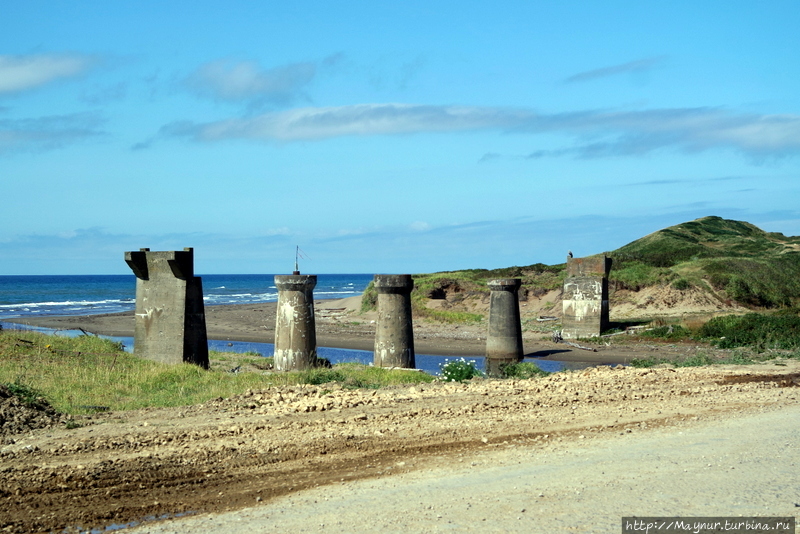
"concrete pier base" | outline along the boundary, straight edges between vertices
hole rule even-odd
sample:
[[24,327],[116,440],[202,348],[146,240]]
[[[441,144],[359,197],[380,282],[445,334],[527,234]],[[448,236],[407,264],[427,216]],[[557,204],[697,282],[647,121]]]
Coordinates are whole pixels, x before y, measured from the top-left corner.
[[490,298],[489,321],[486,349],[486,372],[488,376],[493,377],[502,376],[502,366],[521,361],[524,355],[518,296],[518,291],[521,285],[521,279],[498,279],[488,281],[488,285],[491,291]]
[[317,366],[315,319],[313,299],[313,290],[317,282],[316,275],[276,275],[274,279],[278,292],[276,319],[274,359],[274,368],[279,371],[300,370]]
[[564,281],[563,300],[562,338],[569,339],[599,337],[602,331],[607,330],[609,325],[608,277],[611,267],[612,259],[603,255],[589,258],[567,258],[567,276]]
[[378,318],[376,331],[373,362],[375,366],[386,367],[415,368],[415,357],[413,335],[411,300],[410,295],[414,285],[411,275],[374,275],[374,286],[378,292],[377,303]]
[[136,289],[134,354],[140,357],[171,364],[186,362],[209,368],[208,348],[201,278],[193,276],[193,248],[186,248],[182,251],[151,251],[147,248],[125,253],[125,261],[136,276]]

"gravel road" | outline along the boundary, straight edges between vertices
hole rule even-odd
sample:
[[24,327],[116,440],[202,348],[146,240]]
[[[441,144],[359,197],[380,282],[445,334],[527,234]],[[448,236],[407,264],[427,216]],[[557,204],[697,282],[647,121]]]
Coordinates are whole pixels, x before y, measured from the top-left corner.
[[561,442],[544,448],[501,445],[454,458],[436,457],[427,469],[408,474],[318,488],[283,497],[265,505],[229,513],[187,518],[139,527],[134,532],[158,534],[200,532],[219,534],[254,532],[580,532],[620,532],[621,516],[794,516],[800,508],[800,425],[800,406],[795,404],[751,414],[715,419],[704,418],[666,428],[609,434]]
[[379,389],[351,389],[332,384],[269,388],[195,406],[100,414],[76,421],[78,428],[55,427],[5,436],[0,451],[0,532],[100,532],[151,517],[173,518],[139,524],[135,532],[571,532],[619,532],[622,515],[792,515],[800,502],[800,486],[797,482],[800,361],[784,360],[757,365],[648,369],[598,367],[530,380],[476,380],[469,383],[437,383]]

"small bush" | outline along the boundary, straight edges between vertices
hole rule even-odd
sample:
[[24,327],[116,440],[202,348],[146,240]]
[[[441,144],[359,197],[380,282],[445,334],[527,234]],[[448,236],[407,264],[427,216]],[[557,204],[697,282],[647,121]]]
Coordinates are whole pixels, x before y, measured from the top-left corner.
[[528,379],[541,377],[549,375],[550,373],[541,369],[534,362],[519,362],[503,366],[501,370],[505,378]]
[[463,358],[456,360],[446,360],[440,366],[441,375],[444,380],[449,382],[452,381],[460,382],[477,377],[483,376],[483,373],[478,369],[474,360],[467,361]]
[[747,346],[751,346],[758,350],[762,350],[770,348],[790,350],[800,348],[800,316],[787,314],[771,315],[751,313],[741,316],[732,315],[713,318],[700,328],[697,336],[721,348],[731,348]]
[[669,326],[660,326],[646,332],[642,333],[642,337],[646,337],[669,340],[679,340],[686,339],[691,337],[691,332],[683,326],[677,325],[671,325]]
[[367,312],[372,311],[377,309],[377,297],[378,293],[374,285],[374,281],[370,281],[362,295],[361,304],[361,312]]
[[689,289],[693,286],[689,281],[684,278],[678,278],[677,280],[673,281],[671,285],[674,289],[683,291]]

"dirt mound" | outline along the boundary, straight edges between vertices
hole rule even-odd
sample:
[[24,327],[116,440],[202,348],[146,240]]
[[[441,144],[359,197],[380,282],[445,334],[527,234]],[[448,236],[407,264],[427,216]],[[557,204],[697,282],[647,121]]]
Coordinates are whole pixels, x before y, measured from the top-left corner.
[[12,441],[9,436],[26,432],[32,430],[50,427],[61,422],[62,416],[42,397],[27,399],[21,398],[5,385],[0,385],[0,442],[5,443]]
[[734,302],[721,300],[717,298],[708,291],[694,287],[686,290],[679,290],[669,285],[662,286],[658,285],[644,288],[639,291],[617,290],[612,297],[611,308],[612,318],[643,317],[678,317],[688,314],[716,313],[724,312],[728,313],[745,310]]

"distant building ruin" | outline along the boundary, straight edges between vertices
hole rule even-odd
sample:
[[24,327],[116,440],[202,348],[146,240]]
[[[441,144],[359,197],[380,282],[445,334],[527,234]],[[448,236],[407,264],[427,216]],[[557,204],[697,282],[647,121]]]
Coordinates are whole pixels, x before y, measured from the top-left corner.
[[587,338],[600,336],[601,332],[609,328],[608,278],[612,263],[612,259],[604,255],[586,258],[567,257],[567,275],[564,281],[563,292],[562,338],[566,339]]
[[182,251],[151,251],[147,247],[136,251],[125,252],[125,260],[136,277],[135,333],[134,338],[134,354],[140,357],[169,364],[192,363],[207,369],[209,365],[208,348],[201,277],[194,277],[192,248],[186,248]]

